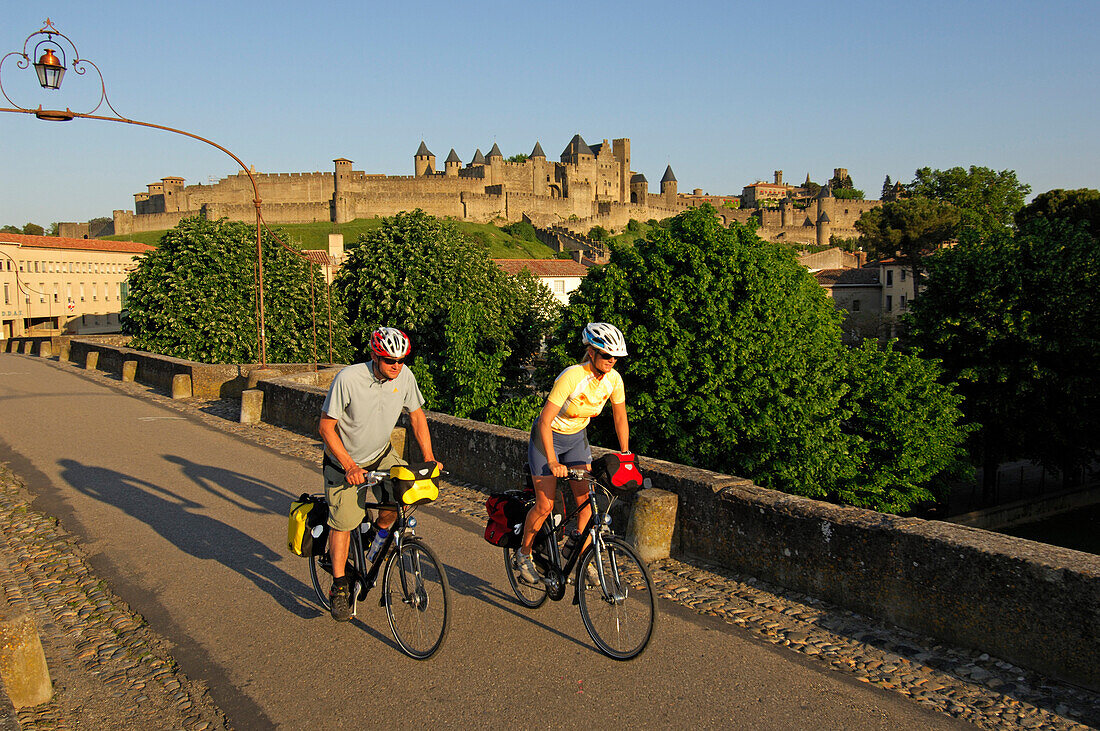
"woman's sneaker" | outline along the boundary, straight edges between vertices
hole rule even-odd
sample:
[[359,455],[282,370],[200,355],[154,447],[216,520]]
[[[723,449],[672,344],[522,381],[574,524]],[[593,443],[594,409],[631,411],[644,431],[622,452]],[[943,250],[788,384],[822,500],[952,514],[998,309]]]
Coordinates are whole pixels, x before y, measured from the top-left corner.
[[540,583],[541,579],[534,564],[530,555],[525,555],[518,548],[515,553],[514,566],[520,576],[526,583],[536,585]]

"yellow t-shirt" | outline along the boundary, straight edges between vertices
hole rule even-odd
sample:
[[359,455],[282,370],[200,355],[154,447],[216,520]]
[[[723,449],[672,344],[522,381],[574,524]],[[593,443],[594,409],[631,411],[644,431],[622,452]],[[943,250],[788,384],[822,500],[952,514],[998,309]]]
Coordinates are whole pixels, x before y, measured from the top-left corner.
[[574,434],[585,428],[593,416],[598,415],[609,398],[613,404],[625,403],[625,392],[622,377],[613,368],[602,378],[596,379],[591,363],[586,362],[566,368],[557,378],[548,397],[548,401],[559,408],[559,413],[551,424],[552,431],[563,434]]

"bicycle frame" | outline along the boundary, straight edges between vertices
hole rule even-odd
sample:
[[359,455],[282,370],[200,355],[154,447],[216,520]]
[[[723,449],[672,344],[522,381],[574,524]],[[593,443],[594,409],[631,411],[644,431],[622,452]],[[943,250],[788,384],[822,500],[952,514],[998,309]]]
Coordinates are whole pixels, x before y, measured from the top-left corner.
[[[590,543],[598,559],[594,562],[604,596],[611,601],[621,600],[621,588],[608,589],[602,558],[603,547],[600,539],[601,527],[606,526],[606,530],[610,531],[610,521],[605,519],[606,511],[602,510],[596,497],[595,488],[599,483],[590,473],[571,473],[570,479],[588,482],[588,497],[578,505],[574,504],[572,511],[563,490],[563,518],[556,527],[553,523],[553,515],[549,516],[540,529],[540,535],[536,543],[541,542],[547,550],[550,563],[562,576],[568,578],[574,572],[586,546]],[[569,559],[562,566],[562,559],[556,535],[562,534],[567,524],[588,506],[593,509],[586,525],[579,532],[578,543]],[[578,604],[579,581],[574,586],[573,605]],[[600,486],[613,500],[614,496]]]

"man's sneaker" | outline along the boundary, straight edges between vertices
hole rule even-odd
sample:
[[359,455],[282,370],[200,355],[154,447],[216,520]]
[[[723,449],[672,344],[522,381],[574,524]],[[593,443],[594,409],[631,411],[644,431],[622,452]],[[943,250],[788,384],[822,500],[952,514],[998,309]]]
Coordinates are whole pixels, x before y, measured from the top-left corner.
[[331,615],[334,620],[341,622],[350,620],[352,616],[352,611],[350,603],[350,590],[346,583],[334,584],[329,591],[329,597],[331,608]]
[[530,555],[526,555],[517,549],[515,553],[514,565],[521,579],[527,583],[535,585],[540,583],[541,579],[534,564]]

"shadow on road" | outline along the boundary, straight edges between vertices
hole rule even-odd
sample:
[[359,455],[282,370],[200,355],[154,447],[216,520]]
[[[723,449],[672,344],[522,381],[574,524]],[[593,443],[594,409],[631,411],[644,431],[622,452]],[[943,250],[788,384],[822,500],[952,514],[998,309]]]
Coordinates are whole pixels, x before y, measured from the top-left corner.
[[[449,564],[444,564],[449,584],[452,590],[462,595],[477,599],[529,622],[551,633],[588,649],[596,650],[595,646],[538,621],[535,617],[536,612],[547,611],[548,605],[569,605],[572,597],[572,586],[567,592],[561,602],[553,602],[549,600],[538,610],[527,609],[518,604],[512,595],[501,590],[481,578],[463,571]],[[503,579],[503,559],[501,565],[501,574]]]
[[244,510],[255,513],[265,513],[286,514],[289,510],[291,497],[283,490],[272,483],[261,480],[246,474],[216,466],[199,464],[175,455],[161,455],[166,461],[180,466],[182,473],[200,487]]
[[[183,497],[159,485],[109,469],[85,465],[70,459],[57,461],[62,469],[61,476],[76,489],[93,498],[114,506],[148,525],[161,536],[186,553],[200,559],[214,560],[235,571],[269,594],[286,609],[301,617],[316,617],[317,608],[302,598],[306,589],[301,580],[290,576],[275,565],[281,555],[240,530],[202,513],[206,506]],[[232,471],[206,467],[203,474],[218,484],[231,483],[237,479]]]

